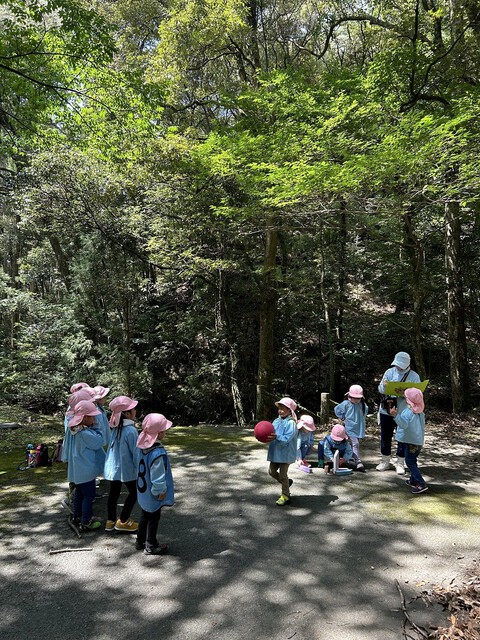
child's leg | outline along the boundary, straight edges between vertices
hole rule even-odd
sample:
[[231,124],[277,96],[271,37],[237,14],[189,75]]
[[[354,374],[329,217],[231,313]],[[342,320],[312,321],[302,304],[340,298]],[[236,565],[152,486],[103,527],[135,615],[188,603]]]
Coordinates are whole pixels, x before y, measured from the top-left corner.
[[281,480],[279,474],[279,470],[280,464],[278,463],[270,462],[268,474],[278,482],[281,483]]
[[118,480],[119,481],[110,481],[110,488],[108,497],[107,502],[107,519],[114,522],[117,520],[117,505],[119,497],[121,492],[121,488],[122,482]]
[[134,481],[125,482],[128,491],[128,495],[124,502],[124,506],[120,514],[120,518],[121,522],[125,522],[128,520],[137,500],[137,489],[136,480],[132,480]]
[[279,480],[282,485],[282,494],[290,498],[290,485],[288,475],[288,471],[290,464],[288,463],[279,463],[279,470],[278,474],[279,476]]
[[360,460],[359,450],[360,448],[360,443],[359,438],[358,438],[354,436],[350,436],[353,452],[353,458],[352,458],[356,465]]
[[140,517],[136,540],[137,548],[144,547],[146,540],[148,519],[149,513],[142,509],[141,515]]
[[148,518],[147,523],[146,534],[145,549],[153,549],[159,545],[157,538],[157,533],[159,522],[161,515],[161,508],[156,511],[157,512],[148,513]]
[[418,445],[405,444],[405,461],[410,471],[410,481],[421,486],[426,486],[426,483],[418,468],[417,459],[421,451],[422,447]]
[[395,422],[392,416],[380,413],[381,444],[381,454],[387,456],[391,456],[391,450],[393,434],[395,427]]
[[78,520],[80,520],[82,513],[82,509],[83,493],[82,489],[83,485],[77,485],[74,492],[73,497],[73,517]]
[[90,481],[76,486],[76,493],[78,489],[81,486],[82,499],[81,522],[83,524],[89,523],[93,516],[93,504],[95,497],[95,478]]

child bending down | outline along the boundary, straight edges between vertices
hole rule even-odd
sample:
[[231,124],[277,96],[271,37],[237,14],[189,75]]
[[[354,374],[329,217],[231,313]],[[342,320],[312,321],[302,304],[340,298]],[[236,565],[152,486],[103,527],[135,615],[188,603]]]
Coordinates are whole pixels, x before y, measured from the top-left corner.
[[323,445],[324,471],[327,475],[333,470],[333,458],[337,450],[341,459],[350,460],[353,454],[353,450],[344,426],[336,423],[333,427],[330,434],[325,437]]

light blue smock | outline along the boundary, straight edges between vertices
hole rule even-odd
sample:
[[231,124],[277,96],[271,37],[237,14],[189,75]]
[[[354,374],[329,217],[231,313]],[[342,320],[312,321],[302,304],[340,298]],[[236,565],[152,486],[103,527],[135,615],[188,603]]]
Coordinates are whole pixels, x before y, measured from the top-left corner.
[[138,454],[138,450],[136,445],[138,437],[138,433],[133,421],[124,419],[122,427],[117,427],[110,429],[110,439],[107,450],[106,455],[103,475],[106,480],[128,482],[136,480],[137,476]]
[[276,438],[270,444],[268,450],[267,460],[271,462],[280,463],[293,463],[296,459],[298,430],[295,421],[291,415],[284,418],[277,417],[273,422]]
[[399,442],[410,444],[424,446],[425,422],[425,418],[424,413],[415,414],[409,406],[400,413],[397,413],[394,419],[397,425],[395,438]]
[[[314,432],[302,429],[298,429],[297,443],[297,447],[296,458],[299,459],[303,458],[305,454],[306,456],[312,450],[314,443]],[[303,456],[302,453],[302,446],[303,448]]]
[[[148,449],[139,449],[137,488],[137,499],[140,506],[144,511],[152,513],[157,511],[164,506],[172,506],[174,503],[174,487],[170,464],[166,450],[161,444],[157,443]],[[166,494],[165,498],[159,500],[158,496]]]
[[348,439],[338,442],[334,440],[330,434],[324,438],[323,447],[324,459],[329,462],[333,461],[334,454],[338,449],[339,453],[339,456],[345,460],[350,460],[353,456],[353,451],[351,443]]
[[[385,394],[385,382],[396,382],[401,381],[405,374],[405,371],[399,371],[394,365],[385,372],[379,385],[378,386],[378,390],[381,394]],[[420,382],[420,377],[416,372],[410,369],[409,373],[404,382]],[[404,397],[400,395],[397,399],[397,405],[398,413],[400,413],[408,406]],[[380,413],[387,415],[389,415],[388,411],[382,407],[380,407]]]
[[356,403],[351,402],[348,398],[334,408],[335,415],[341,420],[345,421],[345,428],[348,436],[356,438],[364,438],[366,427],[365,418],[368,413],[368,408],[365,403],[365,411],[362,410],[362,402]]
[[68,462],[67,475],[68,481],[77,484],[81,484],[94,480],[97,476],[102,475],[105,455],[102,444],[102,435],[97,429],[84,427],[83,429],[75,434],[70,433],[71,439],[71,444]]

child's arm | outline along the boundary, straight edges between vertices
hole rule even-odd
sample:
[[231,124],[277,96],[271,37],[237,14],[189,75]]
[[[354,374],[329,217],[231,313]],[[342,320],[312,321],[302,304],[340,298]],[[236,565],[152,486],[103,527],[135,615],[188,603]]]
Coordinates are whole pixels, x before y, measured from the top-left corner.
[[163,457],[161,454],[151,465],[152,494],[160,500],[164,498],[166,494],[167,490],[166,477],[166,471]]
[[82,431],[75,435],[75,437],[81,437],[83,441],[83,445],[87,448],[94,450],[102,449],[103,445],[103,438],[100,432],[95,429],[85,428]]
[[346,410],[345,400],[343,402],[339,404],[334,407],[334,412],[337,417],[342,420],[345,420]]
[[275,438],[281,446],[286,446],[292,439],[297,437],[297,432],[295,420],[291,419],[284,428],[277,430],[275,427]]
[[324,459],[329,462],[333,461],[333,452],[329,441],[328,438],[325,438],[324,443]]

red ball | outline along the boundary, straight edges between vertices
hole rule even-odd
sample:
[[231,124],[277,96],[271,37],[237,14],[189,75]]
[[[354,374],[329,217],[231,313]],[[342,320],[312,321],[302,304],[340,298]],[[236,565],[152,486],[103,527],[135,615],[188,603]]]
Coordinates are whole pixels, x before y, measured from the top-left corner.
[[272,423],[267,421],[261,421],[255,425],[254,430],[254,435],[257,440],[263,443],[269,442],[267,437],[275,433],[274,427]]

